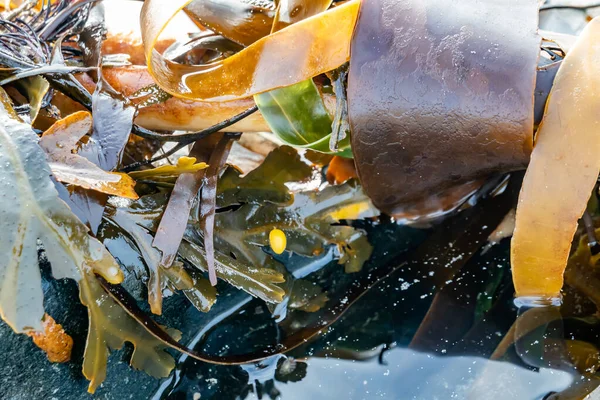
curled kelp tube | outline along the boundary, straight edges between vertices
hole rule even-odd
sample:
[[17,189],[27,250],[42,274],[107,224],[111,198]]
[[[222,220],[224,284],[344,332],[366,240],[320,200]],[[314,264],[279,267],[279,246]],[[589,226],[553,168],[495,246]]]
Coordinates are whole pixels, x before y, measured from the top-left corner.
[[347,62],[349,58],[350,43],[359,9],[360,1],[354,0],[292,25],[259,40],[240,52],[224,60],[209,64],[198,66],[177,64],[168,60],[155,50],[155,45],[162,31],[174,15],[189,4],[189,0],[169,1],[152,0],[144,2],[141,15],[142,35],[149,72],[161,88],[174,96],[196,100],[213,101],[223,101],[243,98],[274,89],[294,84],[332,70]]
[[378,208],[391,214],[404,214],[415,205],[433,197],[444,197],[449,190],[495,173],[523,169],[527,164],[533,144],[533,111],[536,70],[540,49],[540,39],[537,34],[538,2],[534,0],[482,1],[396,0],[363,0],[353,39],[348,82],[348,109],[352,135],[352,147],[359,176],[366,191]]

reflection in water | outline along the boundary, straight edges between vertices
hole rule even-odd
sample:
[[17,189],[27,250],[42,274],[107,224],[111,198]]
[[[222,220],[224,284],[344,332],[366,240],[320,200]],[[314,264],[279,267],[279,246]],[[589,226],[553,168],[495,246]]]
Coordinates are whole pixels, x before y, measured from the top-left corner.
[[[352,399],[576,399],[591,391],[599,383],[580,373],[588,375],[599,365],[598,352],[593,345],[583,345],[581,334],[598,325],[596,321],[575,319],[563,321],[558,307],[521,308],[516,320],[509,274],[505,274],[504,281],[499,286],[506,285],[505,293],[483,317],[474,318],[465,326],[465,315],[474,315],[477,307],[458,306],[455,298],[472,297],[468,292],[449,285],[455,295],[443,298],[456,308],[446,310],[460,326],[455,329],[441,317],[437,326],[428,322],[436,313],[436,300],[420,297],[427,285],[414,284],[403,290],[396,290],[392,284],[370,293],[319,338],[285,356],[276,356],[255,365],[223,367],[202,364],[183,356],[173,380],[167,380],[156,397],[177,399],[192,398],[194,394],[200,394],[202,399],[326,399],[340,397]],[[235,310],[236,314],[222,313],[212,331],[204,330],[202,340],[195,339],[202,348],[209,349],[224,343],[220,351],[232,353],[278,341],[274,322],[263,305],[246,297],[235,301],[233,297],[230,305],[221,302],[223,308]],[[489,260],[496,259],[506,249],[500,248],[486,255]],[[484,258],[478,258],[472,265],[489,265]],[[287,318],[302,320],[299,316],[291,313]],[[436,296],[444,296],[448,291],[440,290]],[[393,274],[389,279],[399,279]]]
[[476,357],[443,357],[397,348],[386,353],[385,358],[386,365],[379,364],[377,360],[358,362],[349,360],[313,359],[308,360],[308,372],[301,385],[278,385],[282,398],[287,400],[340,398],[341,392],[349,399],[495,399],[540,399],[551,391],[559,392],[567,388],[573,379],[570,374],[545,368],[535,372],[507,362],[491,361]]
[[[225,356],[253,353],[274,354],[284,352],[253,365],[214,366],[181,356],[175,374],[163,382],[154,398],[185,399],[331,399],[479,399],[558,400],[583,398],[600,384],[597,374],[600,364],[599,340],[600,324],[593,301],[572,287],[565,286],[562,305],[539,307],[536,303],[515,305],[509,263],[509,240],[493,246],[486,246],[488,236],[514,204],[517,185],[509,184],[504,193],[493,198],[481,200],[478,204],[430,230],[419,230],[385,223],[365,227],[375,248],[374,256],[358,274],[347,274],[325,254],[322,259],[293,258],[282,260],[292,275],[318,285],[327,295],[327,302],[310,312],[294,309],[279,310],[275,318],[266,304],[235,293],[221,296],[211,313],[198,315],[193,309],[185,321],[201,322],[190,345],[203,352]],[[364,285],[376,277],[377,286]]]

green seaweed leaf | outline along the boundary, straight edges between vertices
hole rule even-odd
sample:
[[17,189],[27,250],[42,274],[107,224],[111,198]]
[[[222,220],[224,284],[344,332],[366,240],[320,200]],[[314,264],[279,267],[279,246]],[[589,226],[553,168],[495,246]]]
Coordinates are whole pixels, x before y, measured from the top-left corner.
[[342,185],[328,187],[318,191],[305,191],[294,193],[292,204],[282,206],[271,203],[254,204],[246,203],[237,209],[217,214],[215,234],[217,249],[226,254],[233,253],[236,258],[252,265],[266,266],[271,264],[271,257],[261,249],[269,245],[269,232],[276,228],[283,231],[287,238],[287,250],[301,255],[310,257],[322,253],[326,247],[332,245],[336,246],[340,264],[345,265],[347,272],[357,272],[372,253],[372,247],[367,240],[365,232],[348,225],[340,224],[341,220],[353,220],[376,216],[378,212],[356,182],[350,181]]
[[163,271],[167,278],[167,286],[173,290],[180,290],[195,307],[200,311],[208,313],[216,301],[217,292],[216,288],[210,284],[209,280],[204,278],[201,273],[195,270],[186,270],[183,266],[181,262],[174,262],[172,266],[168,268],[164,268]]
[[332,119],[324,104],[320,93],[313,81],[310,79],[291,86],[274,90],[255,96],[255,101],[260,111],[274,134],[285,143],[294,147],[314,150],[325,153],[348,157],[352,157],[349,138],[345,138],[338,143],[339,152],[332,152],[329,146],[332,130]]
[[270,152],[260,166],[242,177],[235,168],[228,168],[223,174],[217,187],[217,203],[220,208],[236,204],[270,202],[283,205],[290,204],[294,198],[285,184],[289,182],[302,182],[310,179],[313,171],[311,167],[301,159],[297,151],[287,146],[283,146],[274,151]]
[[[269,303],[277,303],[282,302],[286,291],[277,284],[285,282],[285,278],[283,274],[275,270],[241,262],[236,260],[217,251],[215,254],[215,268],[217,277],[242,290]],[[184,259],[195,267],[204,271],[208,271],[208,267],[206,261],[206,253],[203,247],[191,241],[189,237],[181,243],[179,250],[179,255]]]

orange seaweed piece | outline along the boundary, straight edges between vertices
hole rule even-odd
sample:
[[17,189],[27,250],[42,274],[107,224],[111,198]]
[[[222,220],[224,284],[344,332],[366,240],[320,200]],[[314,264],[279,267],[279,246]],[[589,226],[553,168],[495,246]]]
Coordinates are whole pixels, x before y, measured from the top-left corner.
[[345,182],[350,179],[358,179],[356,168],[352,159],[345,158],[343,157],[335,156],[331,161],[327,170],[326,177],[329,183],[334,184],[340,184]]
[[45,313],[43,323],[44,332],[29,332],[26,334],[32,338],[34,343],[47,354],[49,361],[55,363],[64,363],[70,361],[73,344],[73,339],[64,330],[61,325],[57,323],[52,317]]

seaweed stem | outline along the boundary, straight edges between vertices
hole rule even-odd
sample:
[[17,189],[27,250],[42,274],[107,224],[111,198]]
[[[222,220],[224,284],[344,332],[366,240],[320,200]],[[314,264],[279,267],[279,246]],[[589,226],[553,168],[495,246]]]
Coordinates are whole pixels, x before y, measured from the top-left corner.
[[201,139],[211,134],[215,133],[240,121],[258,110],[258,106],[253,106],[243,112],[203,130],[197,132],[178,135],[161,134],[135,125],[132,132],[138,136],[147,139],[152,139],[161,141],[176,142],[189,144]]
[[190,143],[180,143],[175,146],[169,150],[158,156],[154,157],[150,159],[137,162],[127,165],[120,169],[121,172],[129,172],[138,168],[142,166],[145,166],[169,157],[174,154],[181,149]]

